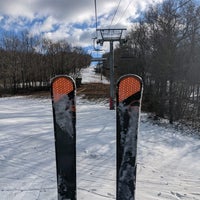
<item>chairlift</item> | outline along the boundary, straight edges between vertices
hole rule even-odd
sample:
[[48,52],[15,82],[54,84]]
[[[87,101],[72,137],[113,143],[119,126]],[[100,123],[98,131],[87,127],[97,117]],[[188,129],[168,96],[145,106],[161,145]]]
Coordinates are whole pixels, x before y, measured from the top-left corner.
[[96,43],[97,37],[95,37],[91,39],[93,39],[93,47],[94,51],[100,52],[105,51],[101,48],[100,50],[100,48],[96,48],[96,45],[95,45],[97,42]]
[[99,62],[99,63],[107,60],[107,58],[103,58],[99,57],[100,58],[96,57],[98,58],[92,58],[91,61],[94,62]]

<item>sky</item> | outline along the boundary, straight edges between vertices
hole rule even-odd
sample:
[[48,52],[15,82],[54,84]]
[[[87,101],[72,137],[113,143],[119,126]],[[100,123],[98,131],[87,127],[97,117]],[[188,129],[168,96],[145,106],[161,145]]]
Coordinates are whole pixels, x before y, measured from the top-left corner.
[[[28,30],[29,34],[33,36],[40,36],[55,40],[65,39],[74,46],[80,46],[85,48],[94,44],[93,43],[92,38],[96,36],[95,0],[13,0],[0,0],[0,32],[9,31],[19,32],[24,30]],[[146,7],[149,3],[162,1],[160,0],[96,0],[97,20],[98,24],[97,28],[130,28],[133,22]]]

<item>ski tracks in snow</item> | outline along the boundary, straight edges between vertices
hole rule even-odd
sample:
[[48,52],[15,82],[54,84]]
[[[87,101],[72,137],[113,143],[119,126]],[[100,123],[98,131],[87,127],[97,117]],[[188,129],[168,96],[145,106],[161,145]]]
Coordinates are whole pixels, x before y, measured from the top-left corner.
[[[14,97],[10,98],[0,98],[0,200],[55,200],[57,196],[54,140],[51,103],[50,99],[32,99],[24,97]],[[185,135],[173,129],[161,127],[149,121],[146,115],[142,113],[138,147],[138,166],[136,200],[200,200],[200,172],[199,168],[200,164],[200,140],[192,136]],[[110,111],[108,106],[92,103],[78,98],[77,103],[77,174],[78,200],[104,200],[115,199],[116,173],[115,165],[116,163],[115,111]]]
[[138,153],[138,169],[137,184],[138,200],[148,199],[149,200],[161,200],[168,199],[173,200],[182,199],[187,200],[191,199],[195,200],[200,199],[200,158],[200,141],[198,137],[193,137],[185,135],[181,132],[177,131],[173,128],[167,128],[154,124],[147,119],[147,115],[143,113],[141,124],[140,132],[139,136]]
[[51,112],[51,108],[44,105],[50,105],[50,100],[29,99],[24,97],[15,97],[13,98],[4,98],[0,99],[0,150],[1,154],[0,161],[0,198],[3,200],[23,200],[27,199],[31,200],[46,199],[56,199],[56,181],[54,154],[54,149],[52,148],[54,144],[54,140],[52,132],[52,122],[50,116]]
[[[78,199],[84,199],[82,200],[93,199],[115,199],[115,165],[116,161],[115,156],[115,122],[113,117],[114,113],[111,111],[105,110],[105,106],[98,106],[98,108],[95,104],[87,105],[84,104],[79,107],[77,115],[79,116],[77,122],[77,145],[78,149],[77,156],[78,182]],[[87,195],[83,194],[87,193]],[[85,126],[82,125],[85,124]]]

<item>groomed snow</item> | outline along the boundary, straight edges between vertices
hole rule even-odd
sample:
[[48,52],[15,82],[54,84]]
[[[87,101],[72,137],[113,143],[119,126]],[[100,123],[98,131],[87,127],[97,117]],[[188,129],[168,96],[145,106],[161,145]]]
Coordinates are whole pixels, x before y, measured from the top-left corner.
[[[0,98],[0,200],[55,200],[57,197],[56,173],[53,126],[51,100],[27,97],[11,97],[9,98]],[[137,183],[136,200],[163,200],[167,199],[174,200],[200,200],[200,139],[192,134],[188,135],[169,126],[160,126],[149,120],[147,114],[142,112],[138,145],[138,164]],[[77,97],[77,168],[78,200],[98,200],[115,199],[115,175],[116,151],[115,147],[116,143],[115,134],[116,130],[115,125],[115,111],[108,110],[108,105],[88,101]]]
[[110,82],[103,76],[101,76],[95,73],[94,69],[95,68],[91,66],[89,67],[88,67],[82,70],[82,83],[91,83],[89,82],[96,83],[102,83],[107,84]]
[[[5,200],[51,200],[56,199],[56,179],[53,129],[51,103],[50,99],[36,99],[24,97],[0,98],[0,168],[0,199]],[[141,122],[139,138],[138,151],[137,200],[176,199],[181,199],[196,200],[200,199],[200,140],[194,136],[188,136],[171,128],[167,128],[154,124],[147,119],[147,114],[143,113],[141,116]],[[78,200],[92,200],[115,199],[115,111],[110,111],[107,105],[93,103],[79,98],[77,100],[77,146]]]

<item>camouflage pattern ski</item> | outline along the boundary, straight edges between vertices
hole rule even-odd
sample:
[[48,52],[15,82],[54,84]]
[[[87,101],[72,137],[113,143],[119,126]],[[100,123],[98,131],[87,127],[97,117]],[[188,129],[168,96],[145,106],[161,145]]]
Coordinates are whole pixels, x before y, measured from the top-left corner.
[[57,76],[51,80],[51,93],[53,112],[54,131],[55,139],[56,164],[57,172],[58,200],[76,200],[76,127],[75,129],[76,124],[76,120],[75,97],[75,83],[70,77],[62,75],[63,76]]
[[117,157],[117,177],[116,200],[135,200],[136,178],[136,168],[137,146],[138,128],[140,111],[142,94],[143,87],[141,78],[135,75],[127,75],[120,78],[117,84],[117,93],[116,97],[117,107]]

